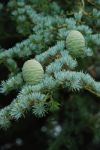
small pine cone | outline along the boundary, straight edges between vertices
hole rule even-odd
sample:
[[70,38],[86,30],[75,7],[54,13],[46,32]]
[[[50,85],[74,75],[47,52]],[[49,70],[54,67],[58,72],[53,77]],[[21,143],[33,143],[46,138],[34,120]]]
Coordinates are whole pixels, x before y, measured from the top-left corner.
[[73,30],[71,31],[70,31],[66,39],[66,44],[67,48],[70,53],[71,54],[76,57],[82,57],[84,55],[85,51],[85,40],[83,36],[79,31]]
[[35,84],[39,82],[43,79],[44,73],[43,67],[42,66],[39,62],[34,59],[32,59],[27,61],[26,61],[23,66],[22,71],[23,77],[25,82],[31,84]]

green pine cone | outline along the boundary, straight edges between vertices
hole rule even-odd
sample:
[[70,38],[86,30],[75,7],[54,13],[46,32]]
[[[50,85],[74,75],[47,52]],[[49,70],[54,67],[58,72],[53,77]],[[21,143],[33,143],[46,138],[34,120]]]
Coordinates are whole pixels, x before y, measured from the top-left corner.
[[67,48],[70,53],[71,54],[76,57],[80,57],[84,55],[85,51],[85,40],[83,36],[80,32],[76,30],[71,30],[73,31],[70,31],[66,39],[66,44]]
[[31,84],[35,84],[39,82],[43,79],[44,73],[43,67],[42,66],[39,62],[34,59],[32,59],[27,61],[26,61],[23,66],[22,71],[23,77],[25,82]]

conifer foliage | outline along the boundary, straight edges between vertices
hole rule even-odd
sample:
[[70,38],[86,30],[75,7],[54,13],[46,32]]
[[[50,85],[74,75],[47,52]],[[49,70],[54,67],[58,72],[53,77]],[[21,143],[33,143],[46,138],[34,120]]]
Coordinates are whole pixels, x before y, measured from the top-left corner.
[[[90,61],[96,56],[100,62],[100,57],[96,55],[99,53],[100,39],[99,29],[100,23],[100,13],[99,9],[100,3],[98,0],[92,1],[79,0],[75,1],[65,1],[33,0],[10,0],[5,7],[1,3],[0,6],[1,15],[5,9],[7,14],[13,23],[13,25],[16,29],[16,33],[19,37],[23,37],[21,41],[18,42],[10,48],[6,49],[5,50],[1,43],[0,52],[0,67],[5,66],[8,70],[8,74],[5,80],[1,79],[0,95],[6,95],[15,90],[17,93],[16,97],[12,99],[10,104],[0,109],[0,128],[6,129],[12,125],[13,127],[13,121],[18,120],[24,116],[30,111],[37,117],[42,117],[54,111],[54,112],[61,108],[61,100],[60,91],[63,90],[73,95],[71,101],[65,102],[66,107],[66,111],[65,116],[67,119],[64,124],[64,128],[61,134],[63,142],[59,142],[61,137],[59,136],[55,142],[50,149],[55,150],[56,141],[58,144],[57,150],[59,150],[61,145],[64,141],[64,131],[68,132],[68,128],[72,125],[68,118],[72,113],[69,108],[75,109],[74,106],[78,108],[75,115],[80,114],[79,119],[83,122],[92,116],[92,111],[88,112],[88,107],[84,99],[86,98],[80,100],[78,96],[80,92],[85,91],[100,99],[100,82],[95,80],[87,71],[84,65]],[[75,150],[75,144],[72,138],[69,133],[67,135],[70,140],[67,141],[69,146],[69,150]],[[96,132],[97,127],[92,123],[93,131]],[[80,134],[81,127],[76,130]],[[74,8],[72,8],[73,3],[75,3]],[[96,133],[95,138],[99,137]],[[88,122],[91,123],[91,118]],[[97,125],[99,121],[97,118]],[[75,92],[77,96],[74,96]],[[100,127],[97,128],[100,130]],[[5,36],[7,36],[5,32]],[[75,117],[73,121],[75,121]],[[80,126],[79,124],[76,126]]]

